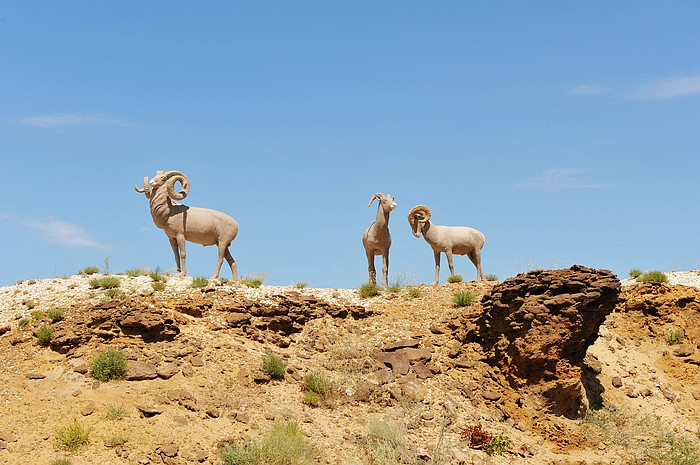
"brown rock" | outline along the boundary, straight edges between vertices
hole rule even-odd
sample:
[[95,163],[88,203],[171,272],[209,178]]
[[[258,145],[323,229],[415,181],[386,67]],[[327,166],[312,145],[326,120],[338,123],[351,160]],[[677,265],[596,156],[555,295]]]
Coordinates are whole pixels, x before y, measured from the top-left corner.
[[616,377],[613,377],[611,382],[613,387],[619,388],[623,386],[623,384],[622,379],[618,376],[614,376]]
[[375,351],[370,354],[373,358],[390,367],[395,375],[404,375],[408,373],[410,368],[409,360],[405,354],[397,352],[387,352]]
[[176,363],[167,363],[157,367],[156,372],[157,372],[157,376],[164,379],[168,379],[172,377],[177,374],[180,370]]
[[157,378],[158,374],[156,368],[153,364],[147,362],[139,361],[135,361],[133,362],[129,362],[128,366],[128,370],[124,378],[129,381],[133,381],[148,380]]
[[81,415],[86,416],[92,415],[96,409],[96,408],[95,404],[91,402],[91,403],[84,405],[81,409]]
[[168,457],[173,457],[177,456],[179,451],[179,447],[174,443],[171,443],[166,445],[162,446],[158,449],[160,454],[162,454]]
[[394,351],[398,349],[409,348],[413,348],[418,347],[419,343],[418,339],[414,339],[406,339],[387,344],[384,346],[383,350],[386,352]]

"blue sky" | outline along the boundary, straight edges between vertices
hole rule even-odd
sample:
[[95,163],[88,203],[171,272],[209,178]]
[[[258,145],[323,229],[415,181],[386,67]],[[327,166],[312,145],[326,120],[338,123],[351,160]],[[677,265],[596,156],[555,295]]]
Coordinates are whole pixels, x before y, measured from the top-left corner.
[[[159,170],[180,170],[188,176],[192,189],[183,204],[221,209],[238,220],[241,230],[231,249],[242,275],[265,272],[267,284],[284,285],[305,280],[312,287],[357,287],[368,278],[361,236],[378,209],[366,205],[375,192],[392,193],[399,207],[389,217],[392,236],[390,278],[429,284],[435,267],[429,244],[411,234],[405,215],[416,203],[430,206],[435,224],[472,226],[484,232],[483,269],[503,279],[531,269],[567,267],[576,264],[609,269],[624,278],[630,269],[686,270],[700,268],[700,201],[698,187],[700,132],[700,3],[693,1],[603,2],[230,1],[176,2],[8,1],[0,3],[0,150],[3,176],[0,185],[0,284],[73,274],[88,265],[119,271],[140,267],[172,269],[175,265],[166,235],[153,224],[146,198],[132,187]],[[188,275],[211,276],[216,260],[216,248],[188,244]],[[466,257],[455,257],[456,272],[471,281],[477,273]],[[449,275],[444,256],[440,282]]]

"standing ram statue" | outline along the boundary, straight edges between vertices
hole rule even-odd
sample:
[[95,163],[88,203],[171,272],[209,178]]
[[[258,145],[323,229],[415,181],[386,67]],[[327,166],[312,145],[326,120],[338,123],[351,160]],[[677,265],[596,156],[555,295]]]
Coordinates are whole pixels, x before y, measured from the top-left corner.
[[[218,261],[212,279],[218,278],[224,257],[231,268],[233,280],[238,280],[237,265],[229,250],[230,245],[237,235],[239,227],[237,222],[231,217],[221,212],[211,209],[187,206],[171,201],[184,199],[189,194],[189,182],[186,176],[178,171],[157,171],[156,175],[151,180],[144,176],[144,188],[134,186],[136,191],[144,194],[149,199],[151,215],[157,227],[164,230],[169,239],[175,258],[178,276],[186,276],[186,241],[200,244],[204,246],[217,245],[218,249]],[[181,192],[176,192],[174,184],[179,181],[182,187]]]
[[454,275],[453,254],[462,255],[466,254],[477,269],[477,280],[484,279],[481,264],[481,252],[485,242],[484,234],[473,228],[462,226],[445,226],[435,225],[430,222],[431,212],[426,205],[417,205],[408,212],[408,221],[411,226],[413,235],[418,238],[422,233],[424,238],[433,249],[435,262],[435,278],[433,285],[438,285],[440,265],[440,255],[443,251],[446,254],[451,275]]
[[376,285],[376,273],[374,259],[376,255],[381,255],[383,259],[382,275],[384,288],[388,286],[389,249],[391,245],[391,236],[388,228],[389,216],[390,212],[397,207],[393,197],[388,194],[376,193],[369,201],[368,208],[376,198],[379,202],[376,219],[366,230],[363,235],[362,242],[365,249],[368,262],[369,283]]

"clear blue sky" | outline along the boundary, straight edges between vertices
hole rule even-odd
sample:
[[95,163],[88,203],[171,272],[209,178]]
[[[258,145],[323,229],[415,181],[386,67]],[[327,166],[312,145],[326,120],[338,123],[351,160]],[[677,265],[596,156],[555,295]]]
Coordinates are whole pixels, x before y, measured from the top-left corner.
[[[137,1],[108,2],[4,1],[0,5],[0,286],[20,280],[70,275],[89,265],[103,267],[106,258],[114,272],[141,267],[172,269],[174,263],[168,239],[152,222],[146,198],[132,188],[159,170],[180,170],[190,178],[191,190],[184,204],[216,208],[235,217],[241,230],[231,249],[242,275],[266,272],[266,284],[283,285],[305,280],[312,287],[357,287],[368,278],[361,236],[378,209],[366,205],[375,191],[393,194],[399,207],[390,216],[392,238],[390,276],[428,284],[434,277],[433,253],[426,241],[412,237],[405,215],[416,203],[430,206],[435,224],[472,226],[484,232],[483,271],[503,279],[531,269],[581,265],[609,269],[624,278],[630,269],[686,270],[700,268],[700,3],[696,1],[486,2],[346,1]],[[188,244],[188,275],[211,276],[216,260],[216,248]],[[455,257],[456,272],[471,281],[477,273],[466,257]],[[444,256],[441,283],[449,275]]]

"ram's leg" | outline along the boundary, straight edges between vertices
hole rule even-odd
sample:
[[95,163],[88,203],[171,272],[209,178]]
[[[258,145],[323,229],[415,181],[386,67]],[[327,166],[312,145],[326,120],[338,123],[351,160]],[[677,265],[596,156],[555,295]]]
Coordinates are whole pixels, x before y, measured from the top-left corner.
[[231,269],[232,273],[232,278],[234,281],[238,281],[237,265],[230,252],[228,246],[225,251],[225,255],[224,256]]
[[214,273],[211,278],[212,279],[217,279],[220,273],[220,269],[223,263],[224,258],[228,245],[221,244],[217,244],[218,253],[217,260],[217,265]]
[[369,283],[375,285],[376,285],[376,271],[374,261],[374,251],[370,250],[366,250],[366,254],[368,262]]
[[388,248],[387,250],[382,252],[383,265],[382,267],[383,285],[384,287],[388,287],[388,279],[389,257],[389,253]]
[[481,252],[479,251],[474,251],[468,254],[468,255],[471,261],[475,266],[477,270],[477,281],[485,279],[484,278],[483,273],[481,265]]
[[440,261],[440,252],[438,252],[434,251],[435,267],[435,279],[433,283],[431,284],[436,285],[437,285],[439,281]]
[[447,258],[448,264],[450,271],[450,276],[452,276],[456,273],[454,273],[453,259],[453,255],[451,250],[445,252]]
[[178,276],[181,275],[182,268],[181,267],[181,262],[179,249],[178,244],[178,242],[176,238],[169,238],[170,244],[174,254],[175,262]]
[[[177,247],[179,250],[179,255],[181,263],[181,271],[179,271],[178,276],[186,276],[186,243],[184,235],[177,237]],[[180,264],[178,261],[178,269]]]

